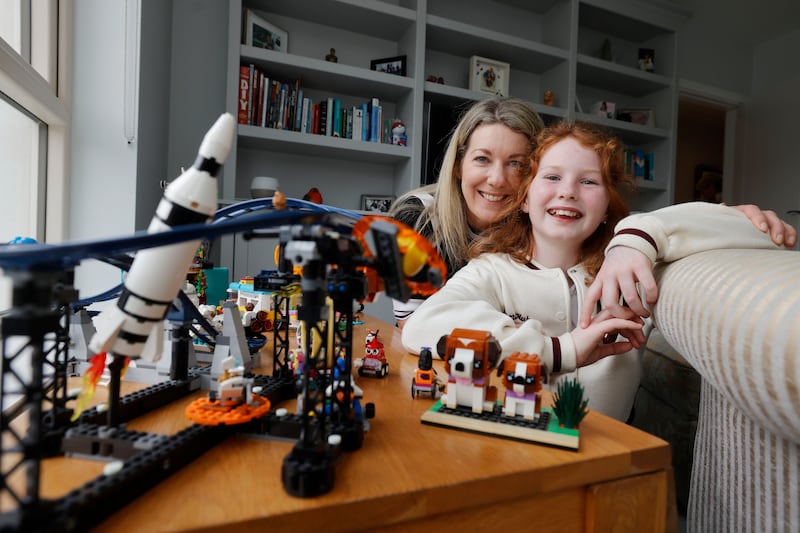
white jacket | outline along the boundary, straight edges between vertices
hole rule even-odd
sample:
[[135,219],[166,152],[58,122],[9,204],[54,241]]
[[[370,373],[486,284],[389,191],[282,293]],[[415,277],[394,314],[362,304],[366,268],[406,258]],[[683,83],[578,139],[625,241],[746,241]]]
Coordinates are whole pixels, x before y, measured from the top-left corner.
[[[417,354],[421,346],[435,346],[439,338],[456,327],[491,331],[500,341],[504,356],[520,351],[539,354],[549,371],[555,373],[570,373],[576,370],[576,350],[572,335],[586,291],[586,273],[582,266],[576,265],[565,272],[558,268],[547,268],[533,261],[526,265],[517,263],[506,254],[486,254],[471,261],[451,278],[440,291],[428,298],[410,317],[403,329],[402,340],[405,348]],[[615,227],[615,236],[607,247],[626,246],[642,251],[653,261],[673,261],[703,250],[725,248],[776,248],[767,235],[757,230],[743,213],[730,207],[698,202],[672,206],[651,212],[626,217]],[[641,374],[639,351],[633,350],[627,353],[605,358],[580,370],[577,374],[592,408],[623,421],[628,418]],[[645,335],[652,327],[648,319],[645,325]]]

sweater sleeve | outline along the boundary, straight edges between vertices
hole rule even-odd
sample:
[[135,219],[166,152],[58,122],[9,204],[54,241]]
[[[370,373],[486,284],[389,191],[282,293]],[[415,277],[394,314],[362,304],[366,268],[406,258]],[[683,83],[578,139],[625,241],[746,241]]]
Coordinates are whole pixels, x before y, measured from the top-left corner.
[[409,318],[402,331],[402,341],[405,349],[417,354],[422,346],[435,347],[440,337],[451,332],[455,328],[462,328],[489,331],[498,339],[502,347],[501,360],[516,351],[537,353],[551,372],[563,372],[575,370],[576,364],[576,349],[571,333],[565,333],[557,337],[545,335],[541,322],[533,319],[526,320],[519,325],[503,311],[504,307],[501,297],[500,278],[489,261],[479,258],[468,263],[436,293],[425,300]]
[[641,251],[654,263],[658,261],[671,262],[699,252],[715,249],[778,249],[767,234],[760,232],[743,213],[732,207],[702,202],[690,202],[675,205],[652,211],[628,216],[619,222],[615,228],[615,234],[606,249],[606,254],[612,247],[619,246],[630,247]]

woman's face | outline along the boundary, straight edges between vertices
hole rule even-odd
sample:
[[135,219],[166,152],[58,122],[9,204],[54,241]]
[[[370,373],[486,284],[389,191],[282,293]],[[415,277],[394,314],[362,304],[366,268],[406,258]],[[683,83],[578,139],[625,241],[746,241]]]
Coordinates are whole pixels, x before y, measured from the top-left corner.
[[469,139],[460,169],[461,190],[467,205],[469,225],[476,231],[481,231],[489,226],[513,198],[523,179],[523,172],[527,165],[530,149],[530,144],[526,136],[513,130],[503,124],[482,124],[475,129]]
[[522,209],[529,213],[537,251],[546,246],[562,248],[570,246],[574,247],[569,251],[577,252],[585,240],[592,235],[605,218],[609,203],[609,194],[602,176],[599,155],[570,137],[557,142],[543,154]]

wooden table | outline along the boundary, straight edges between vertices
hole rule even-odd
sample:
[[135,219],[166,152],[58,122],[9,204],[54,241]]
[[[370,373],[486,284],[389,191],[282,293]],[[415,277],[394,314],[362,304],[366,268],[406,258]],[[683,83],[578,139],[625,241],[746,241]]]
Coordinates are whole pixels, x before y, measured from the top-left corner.
[[[368,317],[366,325],[355,327],[355,339],[363,338],[367,329],[379,329],[391,366],[387,378],[358,378],[366,402],[375,402],[376,412],[362,449],[344,454],[337,464],[334,489],[321,497],[302,499],[286,494],[280,476],[282,461],[294,445],[290,442],[234,435],[134,501],[100,525],[95,531],[170,531],[202,529],[206,531],[335,531],[364,529],[390,531],[424,528],[430,531],[482,530],[503,531],[677,531],[670,453],[667,442],[592,411],[581,424],[580,448],[577,452],[420,424],[420,415],[434,403],[430,398],[411,399],[410,386],[417,360],[401,347],[399,330]],[[58,459],[45,462],[43,482],[45,496],[55,497],[98,474],[103,465],[76,459]],[[128,429],[171,434],[190,425],[184,416],[184,407],[201,392],[128,423]],[[436,362],[440,375],[444,375],[440,360]]]

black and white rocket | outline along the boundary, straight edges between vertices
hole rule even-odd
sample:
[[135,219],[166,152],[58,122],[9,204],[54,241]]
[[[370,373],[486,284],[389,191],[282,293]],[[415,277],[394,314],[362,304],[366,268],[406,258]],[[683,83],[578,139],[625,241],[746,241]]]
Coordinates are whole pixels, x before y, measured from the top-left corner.
[[[153,361],[160,359],[163,340],[163,320],[186,278],[187,273],[201,241],[197,240],[140,250],[136,255],[124,283],[124,288],[116,305],[105,310],[96,319],[96,331],[88,346],[95,353],[105,352],[134,359],[143,358]],[[220,117],[206,134],[201,144],[197,158],[192,167],[185,171],[168,185],[148,228],[149,233],[163,232],[182,225],[209,222],[217,207],[217,175],[229,152],[235,127],[235,118],[226,112]]]

